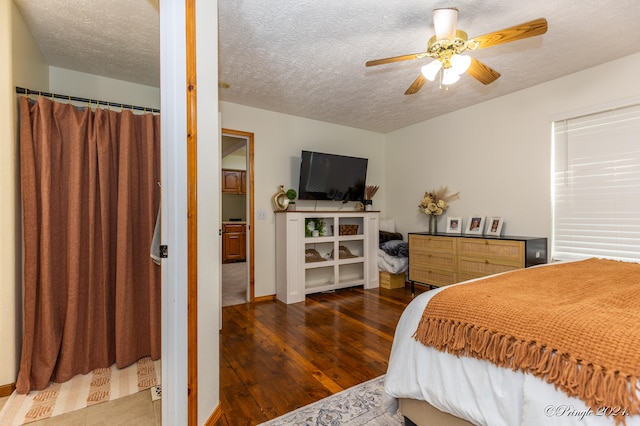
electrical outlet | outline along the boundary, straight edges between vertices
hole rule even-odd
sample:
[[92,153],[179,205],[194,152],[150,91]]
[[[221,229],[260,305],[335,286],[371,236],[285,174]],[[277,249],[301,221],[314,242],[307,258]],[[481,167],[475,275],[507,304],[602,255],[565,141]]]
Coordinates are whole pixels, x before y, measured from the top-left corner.
[[151,400],[154,401],[161,399],[162,393],[161,389],[161,385],[157,385],[150,388],[151,394]]

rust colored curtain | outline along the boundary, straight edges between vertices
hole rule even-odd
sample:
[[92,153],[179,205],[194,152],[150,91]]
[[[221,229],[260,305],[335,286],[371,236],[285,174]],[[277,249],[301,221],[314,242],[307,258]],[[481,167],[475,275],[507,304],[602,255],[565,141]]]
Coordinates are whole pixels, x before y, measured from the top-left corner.
[[71,105],[40,98],[36,102],[20,97],[20,147],[24,253],[24,330],[20,368],[16,385],[18,394],[43,389],[51,382],[63,382],[78,374],[85,374],[94,369],[116,365],[122,369],[146,355],[158,360],[161,352],[160,337],[160,267],[153,262],[149,255],[160,197],[160,117],[149,114],[135,115],[129,111],[79,109]]

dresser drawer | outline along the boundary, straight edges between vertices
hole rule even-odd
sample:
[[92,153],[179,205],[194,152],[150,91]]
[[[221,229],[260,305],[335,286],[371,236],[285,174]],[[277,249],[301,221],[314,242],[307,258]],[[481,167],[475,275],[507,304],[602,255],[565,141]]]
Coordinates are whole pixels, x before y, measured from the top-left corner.
[[438,269],[443,271],[454,272],[456,271],[456,259],[455,255],[449,254],[444,254],[436,252],[427,252],[420,250],[417,250],[409,252],[409,265],[418,265],[430,268]]
[[459,256],[480,257],[483,262],[486,260],[495,261],[521,268],[525,267],[525,249],[524,242],[518,241],[512,241],[483,239],[461,238],[457,240],[457,253]]
[[459,281],[462,281],[508,271],[524,267],[524,265],[516,265],[511,262],[502,262],[498,260],[489,258],[477,257],[459,256],[457,268]]
[[412,251],[424,252],[425,251],[451,254],[455,254],[456,250],[456,244],[454,238],[425,235],[409,235],[409,245]]
[[452,284],[458,281],[455,272],[445,271],[437,269],[433,269],[420,265],[413,266],[409,265],[409,280],[427,284],[438,287]]

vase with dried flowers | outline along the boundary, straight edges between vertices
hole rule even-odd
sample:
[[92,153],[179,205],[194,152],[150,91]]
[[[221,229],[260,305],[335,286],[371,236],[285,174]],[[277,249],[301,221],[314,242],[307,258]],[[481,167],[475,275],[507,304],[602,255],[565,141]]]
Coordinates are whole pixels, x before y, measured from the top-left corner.
[[459,199],[459,192],[449,194],[449,189],[445,186],[435,190],[425,193],[418,207],[421,211],[429,216],[429,234],[437,234],[437,217],[443,214],[449,206],[449,202]]
[[372,200],[379,188],[379,186],[371,185],[366,185],[364,191],[364,198],[363,202],[366,211],[370,211],[373,209],[372,206]]

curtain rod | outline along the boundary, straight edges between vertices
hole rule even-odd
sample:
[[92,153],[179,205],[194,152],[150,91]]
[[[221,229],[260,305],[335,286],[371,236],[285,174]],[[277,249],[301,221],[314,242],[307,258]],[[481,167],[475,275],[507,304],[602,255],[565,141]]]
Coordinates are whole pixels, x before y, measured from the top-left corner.
[[84,102],[90,104],[96,104],[126,109],[157,113],[161,113],[159,109],[131,105],[91,99],[45,92],[31,90],[20,87],[16,87],[16,93],[29,95],[32,94],[52,98],[64,99],[70,101]]

